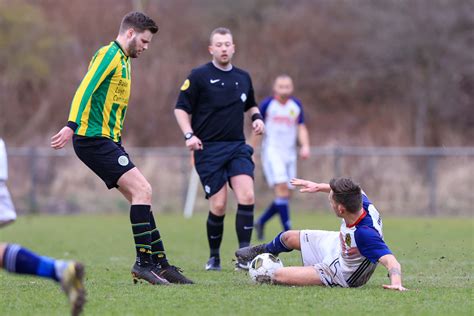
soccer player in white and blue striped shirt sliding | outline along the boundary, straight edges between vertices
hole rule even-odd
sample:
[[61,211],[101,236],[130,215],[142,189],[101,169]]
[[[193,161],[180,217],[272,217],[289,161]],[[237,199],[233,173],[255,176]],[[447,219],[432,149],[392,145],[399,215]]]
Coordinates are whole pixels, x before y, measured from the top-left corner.
[[336,216],[342,218],[340,231],[306,230],[293,230],[281,232],[271,243],[240,249],[235,254],[240,261],[251,260],[260,253],[271,253],[275,255],[284,252],[289,252],[295,249],[301,251],[303,266],[293,267],[285,267],[278,269],[270,280],[265,280],[275,284],[296,285],[311,285],[349,287],[357,287],[365,285],[375,270],[379,262],[388,270],[390,285],[382,285],[386,289],[402,291],[408,290],[402,286],[401,267],[397,260],[383,240],[382,225],[382,220],[378,211],[358,184],[347,178],[335,178],[328,183],[317,183],[300,179],[294,179],[290,182],[295,186],[301,187],[300,192],[322,192],[329,193],[329,201]]

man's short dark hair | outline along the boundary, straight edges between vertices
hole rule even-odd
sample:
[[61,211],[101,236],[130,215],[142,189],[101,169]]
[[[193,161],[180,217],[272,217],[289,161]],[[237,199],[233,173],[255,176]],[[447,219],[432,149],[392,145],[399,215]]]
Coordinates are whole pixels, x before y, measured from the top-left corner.
[[333,192],[332,198],[335,202],[343,205],[348,212],[353,213],[357,213],[361,209],[362,203],[362,195],[360,186],[348,178],[332,178],[329,184]]
[[232,35],[231,31],[227,28],[223,27],[219,27],[215,29],[211,32],[209,39],[211,45],[212,44],[212,40],[215,34],[219,34],[224,35],[228,34],[232,36]]
[[120,34],[131,28],[140,33],[146,31],[144,30],[148,30],[153,34],[158,33],[158,27],[154,21],[149,17],[141,12],[136,11],[126,14],[123,18],[120,27]]

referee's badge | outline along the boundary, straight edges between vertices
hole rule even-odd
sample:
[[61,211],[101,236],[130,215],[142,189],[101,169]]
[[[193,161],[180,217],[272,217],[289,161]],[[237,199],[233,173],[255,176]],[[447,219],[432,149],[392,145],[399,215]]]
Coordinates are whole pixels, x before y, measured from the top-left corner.
[[129,164],[129,160],[127,156],[123,155],[118,158],[118,163],[122,166],[127,166]]
[[186,79],[182,85],[180,89],[182,91],[184,91],[188,89],[190,85],[190,83],[189,79]]
[[242,93],[240,97],[243,103],[244,102],[247,100],[247,95],[244,93]]

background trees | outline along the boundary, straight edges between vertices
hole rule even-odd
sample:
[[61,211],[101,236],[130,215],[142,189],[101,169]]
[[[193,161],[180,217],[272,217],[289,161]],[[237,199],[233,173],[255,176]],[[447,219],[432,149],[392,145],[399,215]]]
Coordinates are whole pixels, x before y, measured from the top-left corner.
[[73,94],[86,70],[90,58],[99,47],[114,39],[122,16],[139,5],[159,22],[160,31],[147,53],[133,63],[133,84],[130,108],[125,125],[125,142],[137,146],[173,145],[181,142],[181,136],[175,124],[172,111],[179,87],[191,68],[208,61],[207,44],[210,31],[217,26],[228,26],[233,31],[237,49],[235,64],[251,72],[259,100],[270,93],[271,81],[277,74],[287,73],[294,77],[297,89],[295,94],[305,103],[308,122],[314,145],[425,145],[434,146],[473,145],[474,129],[474,32],[474,3],[468,0],[335,1],[287,0],[232,0],[93,1],[26,1],[0,0],[0,133],[11,145],[34,144],[47,146],[50,135],[65,123]]

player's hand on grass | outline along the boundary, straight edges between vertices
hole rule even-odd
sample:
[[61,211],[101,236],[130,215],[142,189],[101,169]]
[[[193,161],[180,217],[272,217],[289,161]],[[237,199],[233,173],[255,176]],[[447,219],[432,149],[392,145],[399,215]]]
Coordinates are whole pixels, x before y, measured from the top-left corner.
[[259,119],[256,119],[256,120],[252,122],[252,126],[253,130],[256,135],[260,135],[264,133],[265,128],[265,124],[264,124],[263,120]]
[[310,147],[308,146],[302,146],[299,151],[299,154],[302,159],[308,159],[310,155]]
[[74,133],[74,132],[70,127],[66,126],[64,126],[58,133],[51,137],[51,147],[55,149],[59,149],[63,148],[66,144],[72,137]]
[[201,141],[198,137],[194,136],[193,135],[190,139],[186,140],[186,146],[190,151],[197,150],[201,150],[203,149],[203,145]]
[[386,289],[400,291],[407,291],[408,289],[403,287],[402,285],[383,285],[383,288]]

